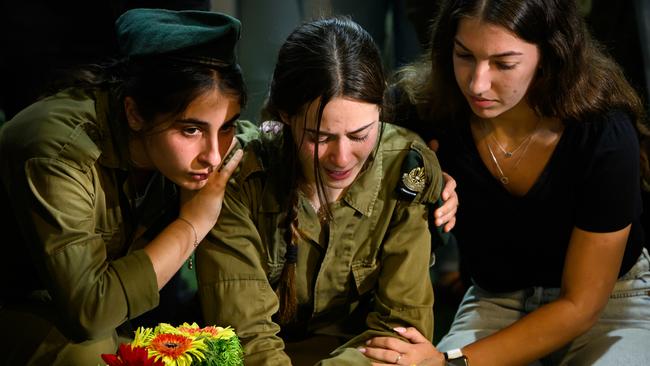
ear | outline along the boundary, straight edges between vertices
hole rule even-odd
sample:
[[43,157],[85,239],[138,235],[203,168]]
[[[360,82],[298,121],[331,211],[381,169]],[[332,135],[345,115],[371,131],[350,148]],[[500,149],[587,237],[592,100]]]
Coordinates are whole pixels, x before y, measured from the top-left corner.
[[137,105],[132,97],[127,96],[124,100],[124,108],[126,116],[130,129],[136,132],[141,131],[143,128],[145,123],[138,111]]

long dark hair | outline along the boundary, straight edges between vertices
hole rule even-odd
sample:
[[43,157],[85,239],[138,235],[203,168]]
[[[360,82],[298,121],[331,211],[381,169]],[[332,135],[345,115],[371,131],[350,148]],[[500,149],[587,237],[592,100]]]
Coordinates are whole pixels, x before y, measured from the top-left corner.
[[[121,111],[123,98],[129,96],[135,101],[139,113],[146,122],[152,122],[156,116],[165,114],[176,115],[183,112],[193,100],[203,93],[216,88],[223,93],[237,98],[242,108],[245,106],[247,98],[246,90],[240,67],[236,64],[225,66],[214,66],[188,62],[165,56],[152,56],[143,58],[112,60],[101,64],[85,65],[67,72],[47,89],[50,93],[70,87],[88,89],[99,88],[110,89],[115,108]],[[149,125],[144,128],[145,132],[155,127]]]
[[540,69],[529,89],[528,104],[540,114],[565,120],[581,121],[590,116],[616,107],[625,110],[640,124],[643,117],[643,108],[641,100],[625,78],[620,68],[590,36],[573,0],[445,0],[433,25],[430,44],[430,53],[421,62],[402,69],[398,75],[398,83],[406,93],[409,102],[418,106],[420,116],[428,120],[442,123],[452,121],[469,113],[469,108],[455,80],[452,60],[453,44],[459,21],[464,18],[475,17],[485,22],[503,27],[525,41],[537,45],[540,51]]
[[[270,88],[270,92],[263,115],[280,121],[282,116],[295,116],[305,111],[313,103],[318,103],[316,129],[320,131],[323,109],[332,98],[343,97],[383,106],[383,96],[386,86],[380,54],[370,35],[357,24],[347,18],[328,18],[302,24],[293,31],[280,49]],[[290,127],[285,126],[283,133],[285,137],[284,144],[293,144],[289,156],[291,167],[290,188],[287,203],[288,210],[286,218],[282,225],[287,229],[284,237],[287,247],[284,266],[280,281],[276,290],[280,299],[279,322],[285,324],[294,319],[297,308],[294,281],[297,251],[296,240],[299,234],[297,227],[298,180],[300,175],[300,168],[297,156],[299,147],[294,144]],[[327,217],[331,217],[317,159],[314,159],[314,168],[319,199]],[[307,124],[307,112],[302,123]],[[315,155],[319,156],[317,144]],[[299,140],[302,145],[304,135]]]

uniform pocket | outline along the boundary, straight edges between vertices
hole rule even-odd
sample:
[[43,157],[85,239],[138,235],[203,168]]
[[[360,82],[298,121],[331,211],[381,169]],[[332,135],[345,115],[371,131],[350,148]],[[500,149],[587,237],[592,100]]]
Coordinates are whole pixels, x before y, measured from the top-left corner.
[[372,264],[368,263],[359,263],[355,264],[352,264],[352,272],[358,294],[362,295],[374,288],[376,283],[379,276],[379,266],[375,263]]

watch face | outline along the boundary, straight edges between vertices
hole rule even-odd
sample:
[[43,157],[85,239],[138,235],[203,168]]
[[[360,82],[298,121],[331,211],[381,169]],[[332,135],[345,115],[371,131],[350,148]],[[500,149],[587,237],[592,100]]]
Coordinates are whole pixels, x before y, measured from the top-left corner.
[[467,357],[465,356],[460,356],[462,357],[451,359],[450,358],[447,362],[448,365],[455,366],[468,366],[467,359]]

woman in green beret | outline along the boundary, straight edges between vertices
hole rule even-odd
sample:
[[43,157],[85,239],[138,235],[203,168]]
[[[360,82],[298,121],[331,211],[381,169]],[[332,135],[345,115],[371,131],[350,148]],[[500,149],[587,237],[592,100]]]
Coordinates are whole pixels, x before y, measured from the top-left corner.
[[[428,218],[441,195],[444,180],[434,153],[412,132],[379,122],[386,85],[380,55],[371,37],[355,23],[346,19],[325,19],[304,24],[295,29],[281,48],[271,84],[266,114],[275,121],[262,123],[260,138],[248,143],[239,171],[227,188],[219,221],[197,253],[200,299],[206,322],[233,325],[244,344],[246,365],[288,365],[292,364],[362,365],[370,362],[356,348],[375,335],[395,336],[394,327],[415,327],[430,338],[433,331],[433,294],[429,274],[431,243]],[[457,201],[452,193],[452,199],[437,212],[441,223],[452,221]]]
[[235,124],[245,100],[242,76],[234,58],[234,47],[239,35],[239,21],[227,16],[208,12],[134,9],[121,16],[116,25],[120,46],[126,59],[111,67],[87,74],[86,80],[35,103],[6,123],[0,132],[0,158],[2,209],[11,216],[2,221],[4,249],[0,267],[0,339],[3,346],[0,358],[1,365],[98,365],[101,353],[115,353],[120,333],[132,336],[131,320],[158,311],[139,323],[148,325],[160,321],[191,321],[200,313],[192,305],[196,288],[192,253],[215,223],[220,212],[226,182],[242,156],[239,149],[228,163],[224,162],[227,151],[234,146]]

